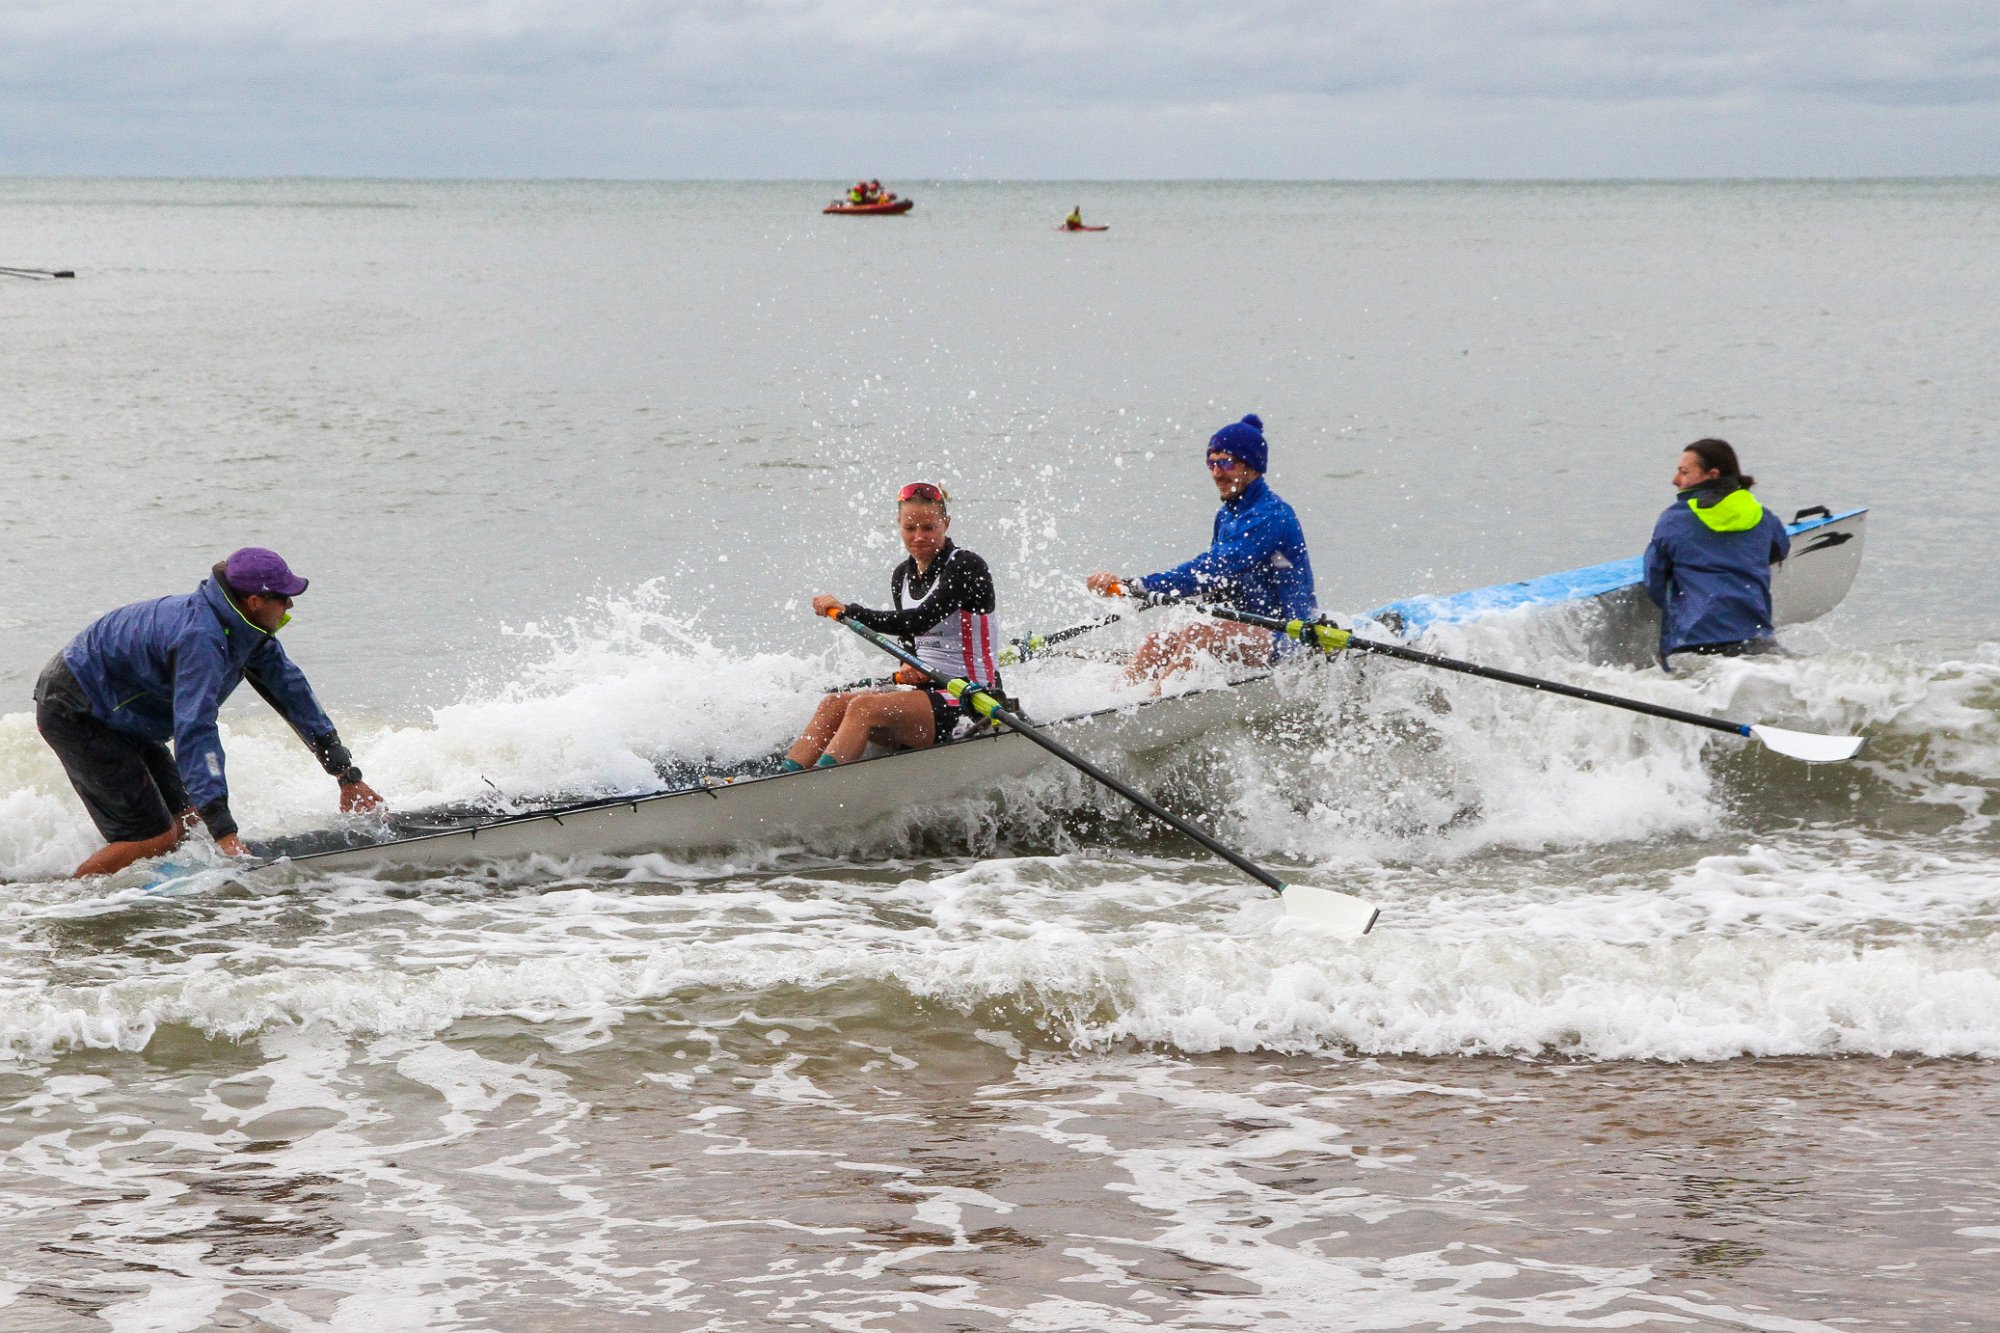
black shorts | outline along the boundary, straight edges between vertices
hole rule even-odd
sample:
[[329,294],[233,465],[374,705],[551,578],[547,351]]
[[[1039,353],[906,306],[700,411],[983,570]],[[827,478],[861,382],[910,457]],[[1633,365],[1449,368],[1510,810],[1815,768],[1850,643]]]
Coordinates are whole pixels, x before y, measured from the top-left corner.
[[38,730],[57,755],[93,822],[107,842],[147,841],[172,830],[176,815],[191,805],[171,753],[164,744],[117,731],[94,717],[79,682],[60,654],[42,672],[34,692]]
[[933,689],[925,691],[931,707],[934,730],[931,744],[942,744],[952,739],[960,721],[968,712],[955,697],[944,691]]

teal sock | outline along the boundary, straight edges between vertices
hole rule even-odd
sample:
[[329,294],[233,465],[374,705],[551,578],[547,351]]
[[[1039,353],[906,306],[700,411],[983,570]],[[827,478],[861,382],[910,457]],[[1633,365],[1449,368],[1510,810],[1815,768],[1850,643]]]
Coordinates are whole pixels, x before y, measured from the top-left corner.
[[779,771],[785,773],[803,771],[804,766],[787,756],[782,760]]
[[822,754],[813,766],[819,768],[837,766],[840,762],[829,754]]

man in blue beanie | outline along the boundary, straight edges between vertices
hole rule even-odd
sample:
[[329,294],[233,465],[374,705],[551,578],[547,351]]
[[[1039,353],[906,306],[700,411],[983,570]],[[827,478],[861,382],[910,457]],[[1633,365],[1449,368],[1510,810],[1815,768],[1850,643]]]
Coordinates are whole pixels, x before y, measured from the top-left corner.
[[290,619],[289,608],[308,585],[274,551],[244,547],[217,564],[194,592],[127,605],[95,620],[49,663],[36,684],[37,723],[107,844],[77,867],[76,877],[109,874],[172,849],[199,818],[225,854],[247,855],[230,812],[217,719],[221,703],[246,678],[314,752],[325,771],[338,781],[342,811],[377,808],[382,798],[368,786],[298,668],[292,664],[274,636]]
[[[1317,615],[1313,575],[1302,530],[1293,508],[1273,492],[1263,478],[1268,462],[1268,447],[1261,420],[1254,413],[1217,431],[1208,441],[1205,460],[1221,500],[1209,551],[1170,569],[1133,579],[1102,571],[1089,575],[1088,587],[1103,595],[1114,595],[1121,587],[1135,592],[1212,601],[1264,616],[1311,620]],[[1156,680],[1192,667],[1197,653],[1247,665],[1268,666],[1282,640],[1265,630],[1227,622],[1213,622],[1151,635],[1133,659],[1127,677]]]

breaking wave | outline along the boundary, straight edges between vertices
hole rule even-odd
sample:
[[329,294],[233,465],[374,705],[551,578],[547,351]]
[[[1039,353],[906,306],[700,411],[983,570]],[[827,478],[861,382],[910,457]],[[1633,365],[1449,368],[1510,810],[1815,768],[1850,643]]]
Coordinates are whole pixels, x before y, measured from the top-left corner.
[[[1699,710],[1871,738],[1859,763],[1808,770],[1724,736],[1395,663],[1356,658],[1296,672],[1238,725],[1171,750],[1108,757],[1143,785],[1289,876],[1365,894],[1384,909],[1375,935],[1334,944],[1289,921],[1261,889],[1153,834],[1106,796],[1059,772],[1011,801],[970,799],[945,839],[903,826],[834,853],[782,847],[687,864],[654,857],[506,865],[415,883],[289,872],[246,892],[220,866],[200,893],[168,898],[142,893],[140,874],[85,888],[54,878],[92,846],[92,833],[25,713],[0,719],[0,865],[15,880],[0,914],[19,958],[53,948],[93,958],[77,975],[0,994],[0,1046],[22,1058],[81,1048],[140,1049],[167,1028],[230,1041],[281,1026],[326,1025],[358,1035],[433,1033],[478,1016],[522,1019],[559,1043],[605,1041],[633,1013],[701,1009],[717,996],[776,995],[802,1015],[866,1002],[897,1014],[949,1008],[1042,1046],[1693,1059],[1765,1054],[2000,1055],[2000,974],[1994,964],[2000,860],[1987,803],[2000,769],[2000,650],[1929,664],[1885,654],[1715,661],[1685,677],[1551,664],[1564,626],[1502,616],[1428,640],[1439,651]],[[348,727],[370,779],[405,803],[644,789],[665,761],[725,765],[783,745],[820,689],[874,666],[843,644],[820,654],[734,654],[667,615],[658,590],[642,589],[573,625],[519,631],[530,661],[520,676],[414,720]],[[226,737],[246,828],[292,832],[327,821],[328,785],[276,721],[243,710]],[[1016,690],[1044,718],[1125,694],[1117,665],[1095,658],[1050,658],[1019,674]],[[231,940],[228,968],[196,964],[211,939]]]

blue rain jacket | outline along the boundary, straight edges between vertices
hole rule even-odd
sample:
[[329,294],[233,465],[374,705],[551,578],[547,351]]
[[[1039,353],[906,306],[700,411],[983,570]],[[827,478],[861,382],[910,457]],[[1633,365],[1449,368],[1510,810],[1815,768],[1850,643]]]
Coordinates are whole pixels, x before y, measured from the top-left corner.
[[1771,565],[1788,557],[1791,541],[1784,524],[1760,504],[1748,490],[1710,485],[1683,491],[1659,519],[1644,558],[1644,584],[1651,599],[1662,608],[1660,656],[1696,646],[1732,644],[1774,637],[1771,596]]
[[1261,476],[1235,498],[1224,502],[1215,517],[1211,549],[1179,566],[1135,580],[1141,591],[1211,598],[1250,613],[1287,619],[1312,620],[1317,614],[1313,574],[1300,523],[1292,507],[1273,492]]
[[250,622],[210,577],[192,593],[139,602],[109,612],[84,629],[64,650],[64,657],[90,702],[93,715],[110,727],[151,741],[172,741],[178,770],[190,797],[218,838],[235,827],[227,812],[227,782],[217,724],[218,708],[246,677],[325,762],[338,737],[301,671],[291,662],[275,637]]

